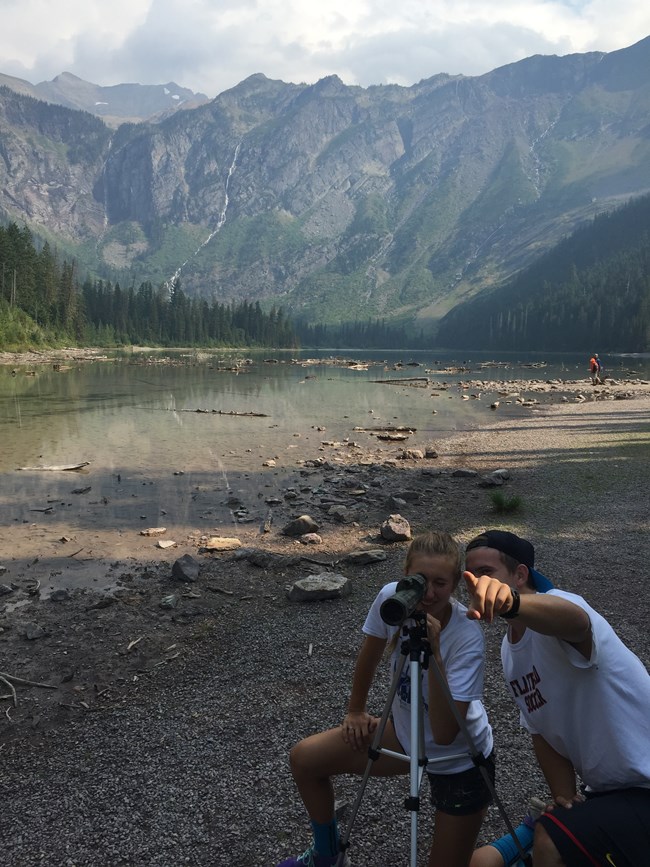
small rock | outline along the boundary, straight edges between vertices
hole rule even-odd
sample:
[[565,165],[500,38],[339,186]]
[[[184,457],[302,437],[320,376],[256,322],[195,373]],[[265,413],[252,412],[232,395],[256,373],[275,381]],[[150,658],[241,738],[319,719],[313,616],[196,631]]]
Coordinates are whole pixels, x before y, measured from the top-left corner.
[[300,536],[306,533],[314,533],[318,531],[319,527],[315,520],[308,515],[302,515],[296,519],[292,520],[282,529],[281,534],[289,536]]
[[413,448],[404,449],[400,456],[401,459],[406,460],[420,460],[424,459],[424,454],[422,450]]
[[68,601],[70,598],[70,592],[66,589],[60,588],[52,592],[49,597],[52,602],[57,603]]
[[201,564],[195,558],[188,554],[186,554],[176,560],[172,567],[172,577],[178,580],[188,583],[198,580]]
[[387,560],[387,556],[384,551],[377,549],[372,549],[365,551],[356,551],[349,554],[344,558],[344,562],[352,565],[363,566]]
[[162,598],[158,606],[164,609],[173,609],[177,607],[178,601],[178,596],[175,594],[171,594]]
[[166,527],[159,527],[155,528],[151,528],[145,529],[140,531],[140,535],[147,536],[158,536],[163,535],[166,531]]
[[214,551],[223,551],[234,550],[241,547],[242,544],[240,540],[236,538],[220,537],[211,537],[203,546],[205,550]]
[[48,636],[49,634],[42,628],[36,624],[32,623],[26,623],[21,633],[26,640],[37,640]]
[[319,534],[315,533],[307,533],[299,536],[299,541],[303,544],[310,544],[314,545],[322,543],[322,538]]

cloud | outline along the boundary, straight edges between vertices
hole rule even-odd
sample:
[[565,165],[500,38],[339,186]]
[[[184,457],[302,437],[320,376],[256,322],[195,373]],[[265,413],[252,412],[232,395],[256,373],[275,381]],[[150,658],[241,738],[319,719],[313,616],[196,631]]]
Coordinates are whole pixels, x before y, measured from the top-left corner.
[[604,0],[532,0],[528,2],[469,0],[322,0],[317,5],[298,0],[143,0],[112,0],[109,8],[99,0],[69,0],[64,4],[53,4],[48,0],[0,0],[0,71],[36,82],[51,78],[65,70],[102,85],[129,81],[160,83],[172,81],[213,96],[256,72],[289,82],[311,82],[335,72],[348,84],[367,85],[393,82],[408,85],[441,72],[476,75],[536,53],[561,54],[594,50],[609,51],[624,47],[650,34],[650,6],[634,0],[619,0],[616,6]]

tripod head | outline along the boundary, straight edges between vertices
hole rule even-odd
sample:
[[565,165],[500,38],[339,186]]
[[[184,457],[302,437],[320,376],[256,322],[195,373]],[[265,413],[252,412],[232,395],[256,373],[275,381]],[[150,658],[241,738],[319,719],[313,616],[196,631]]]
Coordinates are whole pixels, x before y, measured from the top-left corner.
[[431,647],[428,640],[426,616],[425,612],[417,610],[411,613],[410,617],[411,625],[403,624],[402,631],[404,638],[401,645],[401,652],[406,655],[412,660],[419,660],[425,670],[428,666],[428,660],[432,653]]

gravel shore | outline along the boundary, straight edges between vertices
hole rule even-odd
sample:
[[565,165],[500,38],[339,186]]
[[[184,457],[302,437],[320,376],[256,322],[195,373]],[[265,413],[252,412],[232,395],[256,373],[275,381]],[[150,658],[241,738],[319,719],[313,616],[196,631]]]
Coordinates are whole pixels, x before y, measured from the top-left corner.
[[[376,498],[357,525],[328,525],[323,544],[308,550],[276,532],[260,538],[259,546],[278,557],[266,569],[227,553],[203,562],[200,577],[175,615],[162,612],[156,602],[169,589],[167,574],[148,567],[135,571],[117,602],[106,607],[81,595],[59,606],[23,607],[1,616],[2,671],[57,686],[57,692],[17,685],[18,707],[5,698],[0,717],[1,863],[18,867],[37,865],[194,865],[268,867],[304,848],[309,839],[307,822],[288,769],[288,749],[301,737],[339,722],[345,709],[364,616],[379,587],[400,575],[407,543],[383,546],[387,559],[373,566],[347,567],[342,560],[349,551],[379,547],[378,530],[390,493],[416,489],[420,496],[401,510],[415,533],[431,526],[445,528],[464,542],[489,525],[525,534],[536,544],[538,567],[560,587],[586,596],[648,666],[650,651],[644,604],[648,591],[642,571],[648,562],[648,455],[650,396],[636,395],[635,399],[550,405],[526,419],[502,421],[439,442],[438,476],[414,461],[343,469]],[[531,795],[546,795],[545,787],[502,681],[498,652],[503,625],[486,628],[488,655],[485,701],[496,736],[498,793],[515,825]],[[409,787],[407,779],[370,781],[350,841],[354,867],[394,867],[408,864],[410,816],[401,805]],[[353,590],[347,599],[318,603],[289,603],[285,587],[308,571],[305,553],[351,578]],[[495,515],[489,493],[472,478],[452,478],[451,469],[463,466],[485,472],[505,466],[512,473],[503,493],[521,498],[521,511]],[[46,643],[20,641],[18,624],[29,618],[46,627]],[[337,790],[343,818],[358,789],[358,780],[343,780]],[[371,694],[371,710],[380,713],[389,685],[383,669]],[[432,814],[425,804],[420,816],[421,863],[425,864]],[[481,834],[482,841],[503,834],[504,824],[493,806]]]

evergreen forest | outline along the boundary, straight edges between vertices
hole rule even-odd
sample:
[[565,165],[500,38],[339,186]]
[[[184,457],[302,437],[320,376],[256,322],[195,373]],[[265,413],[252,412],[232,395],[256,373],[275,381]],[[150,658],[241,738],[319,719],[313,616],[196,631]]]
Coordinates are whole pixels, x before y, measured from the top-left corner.
[[452,310],[440,323],[437,343],[446,347],[513,350],[578,351],[594,352],[594,346],[603,351],[650,352],[650,196],[643,196],[614,211],[598,216],[590,223],[579,229],[504,286],[489,292],[483,292],[467,303]]
[[171,287],[144,282],[137,288],[122,289],[120,283],[86,277],[80,285],[75,263],[59,257],[46,241],[38,250],[30,229],[11,223],[5,227],[0,226],[0,350],[17,350],[65,344],[108,347],[136,344],[172,347],[244,347],[295,348],[301,345],[313,347],[397,348],[417,346],[417,340],[403,328],[389,326],[382,320],[342,323],[338,326],[313,326],[306,323],[294,323],[280,307],[264,311],[259,302],[222,303],[186,296],[177,280]]
[[281,308],[264,312],[259,304],[244,302],[225,305],[203,299],[190,299],[183,292],[177,280],[170,289],[144,282],[137,288],[122,289],[119,284],[87,278],[79,285],[75,263],[60,259],[47,242],[37,251],[30,230],[12,223],[0,229],[0,349],[14,349],[71,344],[107,347],[129,344],[151,344],[161,346],[293,347],[298,342],[293,325]]
[[13,223],[0,227],[0,349],[17,350],[66,344],[107,347],[138,344],[173,347],[356,348],[414,349],[425,348],[555,351],[650,351],[650,194],[593,219],[503,286],[482,292],[469,301],[452,309],[440,322],[435,339],[420,328],[376,318],[328,325],[292,320],[281,307],[264,310],[259,302],[242,301],[226,303],[185,295],[178,280],[171,287],[144,282],[124,289],[116,282],[79,276],[76,263],[60,256],[46,241],[37,246],[29,229]]

